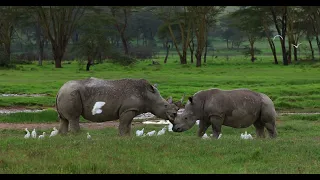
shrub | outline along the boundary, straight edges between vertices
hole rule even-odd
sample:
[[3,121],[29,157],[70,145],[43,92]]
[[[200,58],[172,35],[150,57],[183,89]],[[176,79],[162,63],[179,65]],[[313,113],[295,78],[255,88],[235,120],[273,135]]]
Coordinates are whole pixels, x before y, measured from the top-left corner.
[[130,56],[140,59],[151,59],[156,53],[156,48],[154,48],[151,46],[136,46],[138,47],[134,47],[130,48]]
[[137,60],[135,58],[122,54],[117,51],[112,51],[114,52],[111,52],[108,56],[109,61],[113,63],[119,64],[125,66],[127,66],[136,62]]

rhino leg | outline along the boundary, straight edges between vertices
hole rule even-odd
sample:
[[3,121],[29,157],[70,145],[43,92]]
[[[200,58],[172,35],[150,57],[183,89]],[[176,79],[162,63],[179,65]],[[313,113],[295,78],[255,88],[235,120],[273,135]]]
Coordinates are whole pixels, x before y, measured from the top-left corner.
[[264,125],[268,132],[270,138],[276,138],[277,136],[276,123],[275,125],[276,118],[276,114],[275,110],[271,107],[272,108],[267,108],[263,110],[261,115],[261,119],[264,123]]
[[60,121],[60,125],[58,133],[61,134],[66,134],[68,131],[69,121],[68,120],[63,118],[59,116]]
[[221,132],[221,127],[223,123],[224,119],[222,116],[216,115],[212,115],[211,117],[210,115],[210,120],[212,127],[213,133],[213,137],[215,137],[217,139]]
[[266,123],[265,126],[268,131],[270,139],[271,138],[276,138],[277,136],[277,131],[275,125],[275,123]]
[[80,122],[80,117],[76,118],[73,118],[69,121],[70,129],[71,132],[75,133],[80,131],[80,125],[79,120]]
[[277,137],[276,122],[276,116],[277,116],[274,105],[271,99],[267,96],[263,94],[262,95],[263,99],[262,97],[261,115],[261,122],[263,122],[266,129],[267,129],[270,138],[275,138]]
[[198,137],[202,137],[205,133],[208,128],[211,124],[206,121],[202,120],[200,120],[198,132],[197,131]]
[[133,110],[128,110],[130,111],[126,111],[121,114],[119,120],[120,121],[119,124],[119,135],[122,136],[130,136],[131,132],[131,123],[133,119],[137,114],[137,112]]
[[260,121],[260,119],[255,122],[253,124],[256,129],[256,136],[259,138],[265,138],[264,124]]

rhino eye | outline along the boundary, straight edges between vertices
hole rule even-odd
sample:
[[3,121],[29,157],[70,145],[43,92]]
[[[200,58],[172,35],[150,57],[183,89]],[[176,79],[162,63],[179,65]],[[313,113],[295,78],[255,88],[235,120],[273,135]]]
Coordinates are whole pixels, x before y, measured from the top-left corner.
[[183,118],[186,120],[187,120],[187,117]]
[[165,108],[169,107],[167,106],[169,105],[165,105]]

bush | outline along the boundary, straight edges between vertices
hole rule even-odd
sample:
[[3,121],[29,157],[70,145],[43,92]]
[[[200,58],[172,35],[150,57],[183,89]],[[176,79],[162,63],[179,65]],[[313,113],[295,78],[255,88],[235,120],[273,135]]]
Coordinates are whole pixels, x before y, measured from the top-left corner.
[[[245,57],[247,57],[251,56],[250,51],[251,53],[251,49],[248,47],[246,47],[244,51],[241,53],[243,53]],[[262,52],[260,49],[254,48],[254,54],[255,56],[261,54]],[[251,59],[251,61],[255,61],[257,59]]]
[[138,46],[136,47],[132,47],[130,50],[130,56],[140,59],[151,59],[156,53],[156,49],[151,46]]
[[136,59],[126,55],[120,53],[116,51],[115,51],[111,53],[110,53],[108,57],[109,61],[113,63],[119,64],[125,66],[127,66],[136,62],[137,61]]

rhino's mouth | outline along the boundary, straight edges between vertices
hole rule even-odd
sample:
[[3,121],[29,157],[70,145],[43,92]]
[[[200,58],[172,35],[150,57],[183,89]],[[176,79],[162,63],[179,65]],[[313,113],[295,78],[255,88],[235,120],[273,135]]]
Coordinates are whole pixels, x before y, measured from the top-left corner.
[[177,115],[177,113],[174,113],[166,112],[166,114],[168,118],[168,119],[172,124],[174,120]]

